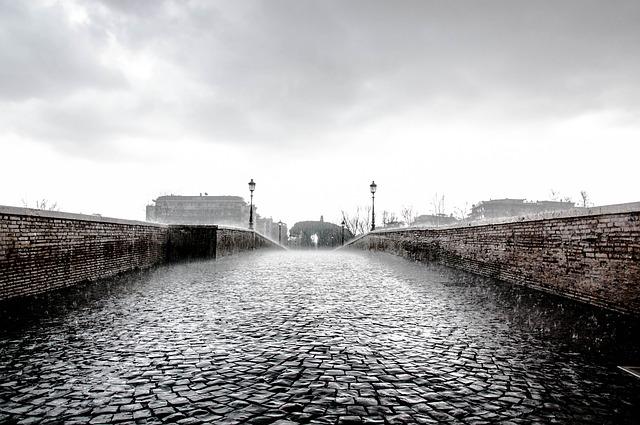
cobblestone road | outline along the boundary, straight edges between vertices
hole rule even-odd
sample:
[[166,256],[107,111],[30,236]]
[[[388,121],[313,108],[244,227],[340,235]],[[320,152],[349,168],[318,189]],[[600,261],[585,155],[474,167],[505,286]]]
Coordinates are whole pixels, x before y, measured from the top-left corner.
[[441,267],[416,264],[382,254],[350,252],[269,252],[242,255],[213,261],[175,265],[113,280],[107,285],[88,287],[31,307],[52,310],[16,324],[5,315],[0,336],[0,423],[245,423],[260,424],[329,423],[333,424],[380,423],[595,423],[639,423],[640,381],[616,370],[615,364],[638,356],[636,324],[550,296]]

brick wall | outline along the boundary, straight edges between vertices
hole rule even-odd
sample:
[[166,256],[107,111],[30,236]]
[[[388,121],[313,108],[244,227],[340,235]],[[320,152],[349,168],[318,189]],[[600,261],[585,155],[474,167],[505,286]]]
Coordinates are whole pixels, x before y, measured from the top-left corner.
[[163,261],[167,231],[166,227],[137,222],[104,219],[86,216],[4,207],[0,210],[0,299],[35,294],[71,285],[83,281],[91,281],[135,269],[148,268]]
[[217,235],[218,227],[214,225],[169,225],[167,230],[166,247],[165,252],[167,261],[176,261],[188,259],[216,258],[216,253]]
[[281,247],[273,241],[256,232],[250,232],[246,230],[228,227],[219,227],[218,231],[217,248],[216,247],[218,257],[235,254],[241,251],[256,249]]
[[584,213],[552,218],[441,229],[409,229],[390,231],[377,231],[350,242],[351,247],[389,252],[419,261],[434,261],[482,275],[537,288],[627,313],[640,314],[640,207],[632,211],[625,207],[625,212],[592,214]]
[[73,285],[82,282],[93,281],[136,269],[145,269],[166,261],[197,258],[214,258],[219,255],[227,255],[249,249],[278,246],[260,235],[244,229],[220,229],[216,226],[172,226],[83,215],[0,206],[0,300],[37,294]]

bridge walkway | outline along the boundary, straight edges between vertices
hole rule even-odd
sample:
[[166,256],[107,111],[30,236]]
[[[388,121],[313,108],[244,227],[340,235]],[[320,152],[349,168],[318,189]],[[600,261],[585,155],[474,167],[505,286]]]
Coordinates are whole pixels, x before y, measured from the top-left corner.
[[358,252],[270,251],[162,267],[61,294],[31,306],[37,313],[14,322],[5,311],[0,336],[0,423],[219,423],[466,423],[633,423],[640,415],[640,381],[617,370],[616,365],[638,356],[637,325],[619,316],[545,294],[438,266],[413,263],[389,255]]

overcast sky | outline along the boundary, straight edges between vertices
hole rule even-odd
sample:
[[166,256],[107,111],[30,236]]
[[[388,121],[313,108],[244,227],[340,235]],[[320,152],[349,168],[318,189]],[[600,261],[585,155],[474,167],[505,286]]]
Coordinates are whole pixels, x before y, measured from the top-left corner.
[[586,190],[597,205],[638,201],[640,146],[640,1],[546,1],[331,1],[279,0],[249,1],[0,1],[0,204],[18,205],[44,198],[57,202],[61,210],[144,220],[145,205],[158,195],[207,193],[247,196],[250,177],[257,182],[255,198],[259,213],[291,223],[306,219],[338,220],[341,211],[370,203],[369,184],[373,178],[378,185],[376,210],[395,210],[410,205],[419,212],[430,213],[435,192],[445,195],[447,212],[486,199],[508,197],[548,200],[552,189],[577,201],[580,190]]

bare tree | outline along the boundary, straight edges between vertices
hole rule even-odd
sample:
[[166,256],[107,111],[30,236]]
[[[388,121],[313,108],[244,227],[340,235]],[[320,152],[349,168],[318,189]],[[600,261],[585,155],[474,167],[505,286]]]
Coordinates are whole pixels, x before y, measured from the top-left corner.
[[415,221],[416,216],[415,215],[414,210],[412,206],[406,206],[401,209],[401,216],[403,220],[406,224],[407,226],[411,226]]
[[369,232],[371,228],[371,208],[372,207],[368,206],[366,207],[362,207],[361,209],[360,222],[360,227],[358,230],[359,234],[363,234]]
[[440,225],[439,217],[444,216],[445,214],[445,194],[440,195],[436,192],[432,201],[433,215],[436,216],[436,226]]
[[370,231],[371,225],[371,206],[367,207],[357,207],[355,211],[350,214],[342,210],[342,217],[345,223],[345,227],[354,235],[359,235],[364,234]]
[[43,198],[44,199],[34,201],[33,206],[29,204],[29,202],[23,199],[22,200],[23,207],[28,208],[51,211],[59,211],[58,207],[57,202],[53,202]]
[[347,213],[343,210],[341,210],[342,220],[346,229],[350,232],[355,235],[356,233],[355,231],[358,226],[359,222],[359,216],[352,214],[351,215]]
[[441,215],[445,213],[445,196],[444,194],[440,195],[436,192],[432,201],[433,210],[433,214],[436,215]]
[[463,206],[454,208],[454,210],[453,215],[459,220],[464,220],[468,219],[470,212],[469,206],[468,202],[465,202]]
[[592,205],[590,198],[586,190],[581,190],[580,192],[582,207],[586,208]]
[[550,191],[550,196],[552,201],[563,202],[573,202],[570,196],[562,196],[561,192],[556,191],[552,188]]
[[382,214],[382,217],[383,227],[385,227],[390,223],[397,223],[398,219],[397,215],[395,213],[384,210]]

